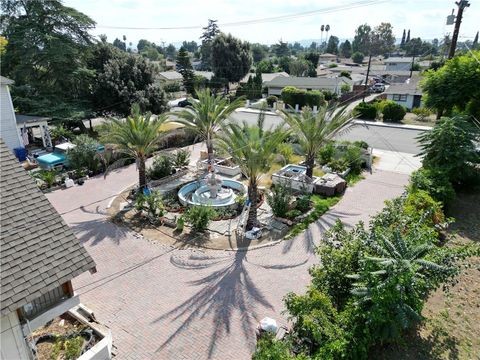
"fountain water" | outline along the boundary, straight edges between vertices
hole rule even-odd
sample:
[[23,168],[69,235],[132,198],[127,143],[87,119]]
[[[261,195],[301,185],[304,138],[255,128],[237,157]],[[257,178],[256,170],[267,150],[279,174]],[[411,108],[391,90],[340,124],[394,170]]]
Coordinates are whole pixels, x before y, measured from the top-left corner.
[[213,166],[209,166],[209,173],[202,179],[186,184],[179,190],[178,195],[180,202],[184,205],[199,205],[217,207],[228,207],[236,204],[236,200],[237,194],[244,194],[246,190],[245,186],[241,183],[237,181],[228,179],[223,179],[216,176],[216,172]]

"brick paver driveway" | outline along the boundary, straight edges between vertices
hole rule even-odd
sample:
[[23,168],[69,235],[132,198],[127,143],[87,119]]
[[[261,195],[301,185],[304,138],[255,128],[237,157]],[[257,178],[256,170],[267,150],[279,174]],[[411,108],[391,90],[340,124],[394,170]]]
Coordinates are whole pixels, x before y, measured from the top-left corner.
[[135,167],[129,167],[111,175],[105,180],[101,177],[87,181],[84,186],[51,193],[47,196],[76,233],[96,262],[98,272],[94,275],[84,274],[73,283],[83,303],[93,309],[98,320],[109,326],[112,331],[118,359],[248,359],[254,349],[254,328],[258,320],[266,316],[273,317],[284,325],[282,298],[288,291],[302,292],[309,281],[308,268],[316,261],[313,251],[322,230],[339,218],[349,224],[368,219],[368,215],[380,210],[384,200],[399,195],[408,179],[407,175],[378,171],[347,191],[341,202],[299,237],[273,246],[246,252],[206,251],[195,249],[176,249],[149,242],[106,221],[104,210],[114,195],[136,181]]

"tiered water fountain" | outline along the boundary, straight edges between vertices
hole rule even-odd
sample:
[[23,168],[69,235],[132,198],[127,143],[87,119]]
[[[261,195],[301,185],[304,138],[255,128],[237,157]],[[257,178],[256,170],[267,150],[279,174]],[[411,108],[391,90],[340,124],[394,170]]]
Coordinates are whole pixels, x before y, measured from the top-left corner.
[[206,176],[202,179],[184,185],[178,192],[179,201],[184,205],[196,205],[211,206],[217,208],[224,207],[228,207],[236,204],[236,200],[237,196],[245,194],[246,190],[245,186],[238,181],[217,177],[214,166],[210,165]]

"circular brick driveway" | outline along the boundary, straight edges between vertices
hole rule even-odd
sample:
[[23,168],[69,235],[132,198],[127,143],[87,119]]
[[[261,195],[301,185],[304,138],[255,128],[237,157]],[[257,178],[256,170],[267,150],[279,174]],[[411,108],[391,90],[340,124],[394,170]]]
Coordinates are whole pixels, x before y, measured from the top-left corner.
[[407,175],[381,171],[375,171],[354,187],[348,189],[341,202],[297,238],[271,246],[246,252],[216,251],[193,249],[177,249],[152,243],[107,221],[105,210],[112,198],[137,180],[135,167],[131,166],[112,173],[106,179],[99,177],[87,181],[84,185],[51,193],[47,197],[75,232],[97,264],[97,273],[82,275],[74,281],[74,287],[84,304],[93,309],[98,320],[111,328],[114,341],[114,351],[119,359],[249,359],[255,347],[254,328],[259,320],[267,315],[284,324],[282,297],[289,291],[302,292],[309,281],[308,268],[316,262],[314,248],[320,239],[320,234],[338,218],[351,225],[382,209],[384,200],[400,195],[408,179]]

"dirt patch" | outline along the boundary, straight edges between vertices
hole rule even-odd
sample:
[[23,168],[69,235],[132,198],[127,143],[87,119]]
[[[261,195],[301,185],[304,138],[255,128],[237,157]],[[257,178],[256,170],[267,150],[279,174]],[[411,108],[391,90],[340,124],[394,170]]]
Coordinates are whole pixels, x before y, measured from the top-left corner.
[[[455,286],[451,288],[449,292],[438,290],[429,298],[422,313],[426,320],[423,326],[417,331],[407,335],[403,345],[385,349],[378,354],[377,359],[390,359],[394,360],[407,359],[480,359],[480,257],[473,257],[468,260],[468,267],[462,271]],[[480,193],[474,194],[459,194],[449,213],[457,220],[450,228],[450,233],[455,236],[451,246],[468,244],[473,242],[480,243]]]

